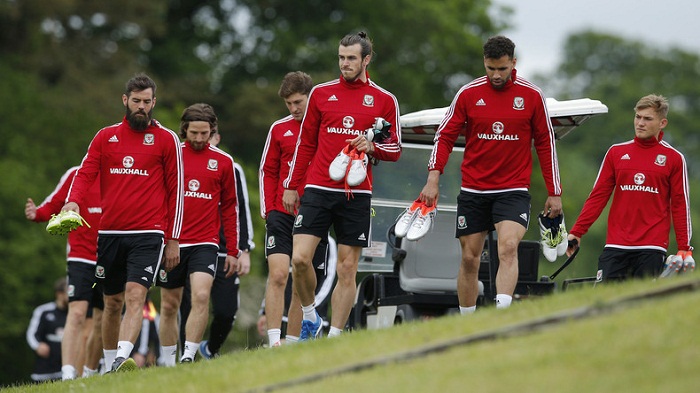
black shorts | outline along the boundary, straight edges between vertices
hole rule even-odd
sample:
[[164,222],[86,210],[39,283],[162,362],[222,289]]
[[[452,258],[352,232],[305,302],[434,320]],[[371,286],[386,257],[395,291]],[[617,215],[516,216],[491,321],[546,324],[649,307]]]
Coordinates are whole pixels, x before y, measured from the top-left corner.
[[350,246],[369,247],[371,239],[371,195],[356,193],[349,197],[344,193],[307,188],[302,196],[300,208],[294,223],[293,234],[309,234],[324,239],[327,235],[332,224],[335,231],[337,243]]
[[161,268],[158,275],[157,286],[169,289],[184,287],[188,276],[195,272],[200,272],[207,273],[213,277],[216,275],[218,258],[217,256],[218,250],[217,246],[205,244],[206,245],[198,245],[183,247],[180,248],[180,263],[172,270],[168,272]]
[[507,220],[516,222],[527,228],[529,224],[531,204],[530,206],[531,196],[527,191],[512,191],[486,194],[461,191],[457,199],[456,238],[486,231],[494,231],[496,223]]
[[69,302],[78,301],[89,301],[88,312],[88,316],[91,316],[93,307],[104,310],[104,303],[101,288],[97,287],[95,273],[95,265],[78,261],[74,261],[68,260],[67,267],[67,293],[69,298]]
[[266,222],[266,237],[265,256],[267,257],[274,254],[283,254],[288,255],[291,259],[292,251],[292,235],[294,220],[293,216],[277,211],[271,211],[268,215]]
[[164,235],[149,233],[139,234],[116,235],[112,234],[99,234],[98,239],[98,257],[95,275],[97,279],[102,281],[102,287],[105,295],[115,295],[125,291],[126,282],[136,282],[149,289],[154,282],[155,273],[158,269],[164,251]]
[[663,269],[666,255],[662,251],[650,249],[625,250],[611,247],[605,247],[599,258],[596,280],[598,282],[609,280],[624,280],[631,277],[635,278],[652,277],[657,277]]

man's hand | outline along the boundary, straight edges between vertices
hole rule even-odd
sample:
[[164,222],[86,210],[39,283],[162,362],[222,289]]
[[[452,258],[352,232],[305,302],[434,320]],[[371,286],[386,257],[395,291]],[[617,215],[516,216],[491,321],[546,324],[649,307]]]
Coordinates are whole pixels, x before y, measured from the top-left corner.
[[237,272],[239,276],[247,275],[250,271],[250,253],[246,251],[243,251],[238,259],[238,270]]
[[62,207],[61,211],[73,211],[79,214],[80,214],[80,209],[77,203],[73,202],[68,202]]
[[36,350],[36,354],[40,357],[44,358],[48,358],[50,354],[50,345],[45,342],[40,342]]
[[25,206],[25,216],[27,219],[31,221],[35,220],[37,208],[35,204],[31,198],[27,198],[27,200]]
[[179,241],[172,239],[166,242],[165,250],[164,255],[164,267],[167,272],[171,271],[174,268],[180,263],[180,258]]
[[294,215],[299,206],[299,196],[296,190],[285,189],[283,195],[283,206],[286,211],[290,214]]
[[682,257],[683,263],[682,270],[684,273],[687,272],[692,272],[695,270],[696,264],[692,255],[692,250],[687,250],[689,251],[678,251],[677,255],[681,257]]
[[238,268],[238,258],[235,257],[231,255],[227,255],[225,259],[225,263],[224,270],[226,279],[227,278],[231,277],[233,274],[237,272]]
[[419,196],[419,198],[425,205],[429,206],[433,206],[437,204],[439,193],[439,180],[440,172],[437,170],[430,170],[428,176],[426,183]]
[[227,278],[231,277],[235,272],[239,277],[248,274],[250,271],[250,256],[249,252],[243,251],[239,258],[229,255],[226,256],[224,270],[226,273],[225,277]]
[[372,155],[374,151],[374,143],[368,140],[364,135],[361,135],[354,138],[355,139],[350,139],[346,140],[350,146],[355,148],[358,152],[364,152],[368,155]]
[[545,217],[553,218],[559,216],[562,212],[562,204],[560,196],[549,196],[545,203],[543,212]]
[[566,254],[567,256],[568,257],[572,255],[576,248],[580,247],[581,242],[581,238],[576,236],[572,234],[568,234],[567,239],[567,241],[570,245],[575,239],[576,243],[570,246],[567,246]]

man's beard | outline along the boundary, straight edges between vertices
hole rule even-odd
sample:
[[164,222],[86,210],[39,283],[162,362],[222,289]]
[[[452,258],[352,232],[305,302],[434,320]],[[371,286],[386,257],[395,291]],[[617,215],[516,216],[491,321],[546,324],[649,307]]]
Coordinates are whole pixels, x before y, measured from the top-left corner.
[[364,72],[361,68],[360,71],[355,74],[350,76],[351,77],[346,77],[344,73],[343,76],[344,78],[347,82],[352,83],[359,79],[363,72]]
[[[151,122],[152,110],[147,113],[141,110],[134,112],[130,111],[130,109],[126,106],[126,115],[127,121],[130,127],[135,130],[139,131],[143,131],[149,126]],[[142,116],[137,116],[138,113]]]

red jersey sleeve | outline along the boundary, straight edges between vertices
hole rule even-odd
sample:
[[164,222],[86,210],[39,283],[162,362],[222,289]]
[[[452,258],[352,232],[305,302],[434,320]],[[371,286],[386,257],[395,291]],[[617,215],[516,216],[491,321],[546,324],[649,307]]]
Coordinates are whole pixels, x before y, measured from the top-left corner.
[[71,184],[79,167],[76,166],[71,168],[66,172],[62,176],[54,191],[37,207],[36,216],[34,220],[36,222],[45,222],[50,219],[51,215],[59,213],[66,201]]
[[400,158],[401,150],[401,132],[399,106],[396,98],[389,92],[380,88],[376,84],[371,83],[372,86],[385,93],[384,100],[384,110],[381,116],[391,124],[390,131],[390,136],[380,143],[375,143],[373,155],[378,160],[394,162]]
[[551,120],[547,111],[545,98],[541,92],[537,90],[540,96],[541,101],[536,101],[536,108],[533,115],[532,126],[535,149],[539,158],[540,165],[545,184],[548,190],[549,196],[560,196],[562,192],[559,174],[558,162],[555,143],[555,135]]
[[266,219],[268,214],[275,209],[275,203],[278,192],[278,187],[280,183],[281,163],[282,155],[280,142],[274,132],[275,124],[273,124],[269,131],[263,151],[259,171],[260,207],[260,213],[263,219]]
[[240,252],[238,248],[240,231],[238,218],[239,212],[239,206],[237,192],[236,178],[234,168],[234,162],[231,157],[230,161],[221,177],[220,211],[224,233],[227,243],[227,254],[235,257],[239,256]]
[[674,163],[674,167],[671,173],[670,185],[671,209],[673,223],[678,249],[685,251],[691,249],[690,242],[692,234],[692,230],[690,214],[690,207],[689,188],[686,162],[684,156],[679,153],[678,158]]
[[466,94],[464,89],[457,93],[437,130],[435,136],[433,149],[428,164],[428,170],[437,170],[442,174],[458,137],[463,131],[467,120],[466,103]]
[[318,135],[321,119],[321,115],[315,94],[316,86],[310,92],[307,106],[297,143],[295,153],[292,162],[289,175],[282,184],[285,189],[297,189],[304,178],[310,162],[316,151],[318,140]]
[[165,235],[165,240],[175,239],[176,240],[180,238],[182,228],[184,199],[184,173],[182,151],[180,147],[180,142],[176,134],[170,132],[172,139],[172,144],[166,143],[163,154],[163,159],[165,182],[167,195],[168,211],[167,217],[168,225]]
[[607,152],[600,169],[591,192],[589,196],[585,202],[581,212],[578,217],[575,224],[570,231],[570,233],[580,238],[587,233],[590,227],[600,215],[607,204],[616,184],[614,166],[611,155],[612,148]]

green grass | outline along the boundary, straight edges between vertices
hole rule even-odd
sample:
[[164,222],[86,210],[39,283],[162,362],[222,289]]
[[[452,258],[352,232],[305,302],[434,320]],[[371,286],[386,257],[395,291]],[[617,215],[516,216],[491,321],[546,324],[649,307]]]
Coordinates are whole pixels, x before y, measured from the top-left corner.
[[[218,359],[174,368],[153,368],[126,374],[118,374],[40,386],[21,386],[10,388],[6,392],[92,392],[170,391],[176,392],[260,391],[311,392],[450,392],[454,391],[513,392],[695,392],[700,384],[700,374],[696,369],[700,359],[700,340],[696,333],[700,317],[700,277],[690,276],[653,282],[633,282],[573,290],[541,298],[522,301],[507,310],[483,308],[470,317],[451,316],[405,324],[384,330],[356,331],[332,340],[325,339],[274,350],[262,349],[233,352]],[[573,311],[583,312],[581,318],[566,318],[561,322],[528,330],[529,325],[546,317],[565,315]],[[688,289],[663,296],[648,296],[633,302],[624,299],[681,287]],[[464,339],[489,332],[501,332],[498,338],[468,343]],[[307,376],[311,381],[298,382]],[[442,344],[447,349],[436,351]]]

